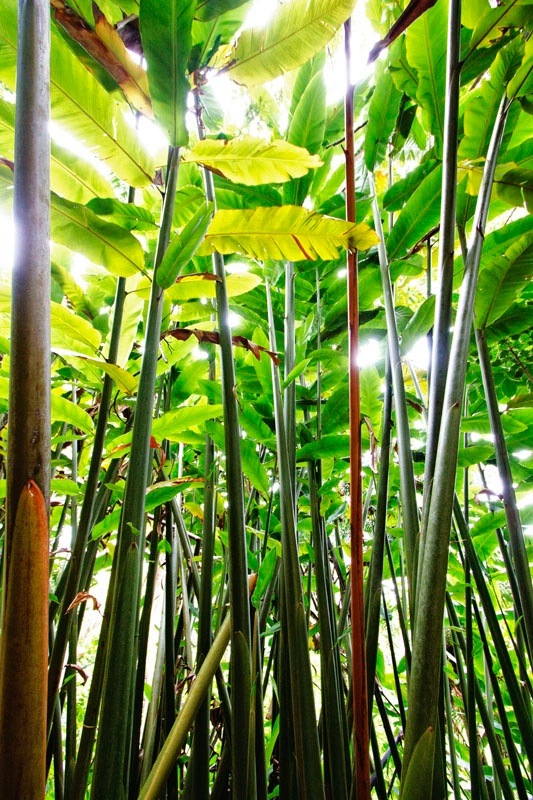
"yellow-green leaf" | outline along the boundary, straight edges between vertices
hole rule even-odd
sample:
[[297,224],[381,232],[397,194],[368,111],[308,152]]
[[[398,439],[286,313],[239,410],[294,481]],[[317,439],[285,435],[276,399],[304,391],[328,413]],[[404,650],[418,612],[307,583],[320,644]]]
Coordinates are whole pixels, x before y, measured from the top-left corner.
[[201,249],[202,253],[216,251],[223,254],[240,253],[258,259],[287,259],[292,261],[321,259],[326,260],[337,259],[342,249],[367,249],[379,242],[375,232],[365,224],[355,224],[327,217],[297,206],[284,206],[239,210],[220,210],[214,216]]
[[308,171],[323,165],[317,155],[311,155],[306,149],[278,139],[267,144],[263,139],[252,137],[244,137],[232,140],[208,139],[199,142],[185,155],[183,160],[200,164],[234,182],[250,186],[268,183],[279,183],[305,175]]
[[265,28],[250,28],[243,32],[229,54],[228,59],[229,74],[237,82],[252,86],[266,82],[301,65],[318,52],[330,41],[341,26],[351,15],[356,0],[293,0],[279,6],[277,14]]

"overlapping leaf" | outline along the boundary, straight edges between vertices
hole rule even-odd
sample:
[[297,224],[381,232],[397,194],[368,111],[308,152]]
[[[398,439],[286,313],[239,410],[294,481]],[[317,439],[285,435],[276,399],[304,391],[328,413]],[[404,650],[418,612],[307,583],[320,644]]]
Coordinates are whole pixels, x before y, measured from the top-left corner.
[[310,169],[320,166],[322,162],[316,155],[312,155],[305,149],[278,139],[267,144],[263,139],[249,136],[232,140],[206,139],[199,142],[185,154],[183,160],[187,162],[194,162],[202,165],[231,181],[251,186],[267,183],[276,183],[288,181],[292,178],[304,176]]
[[283,206],[275,208],[259,208],[248,210],[223,210],[216,213],[207,232],[202,250],[219,252],[224,254],[239,253],[259,259],[288,259],[293,261],[323,259],[337,259],[342,249],[367,249],[377,243],[377,237],[374,231],[365,224],[354,224],[326,217],[297,206]]

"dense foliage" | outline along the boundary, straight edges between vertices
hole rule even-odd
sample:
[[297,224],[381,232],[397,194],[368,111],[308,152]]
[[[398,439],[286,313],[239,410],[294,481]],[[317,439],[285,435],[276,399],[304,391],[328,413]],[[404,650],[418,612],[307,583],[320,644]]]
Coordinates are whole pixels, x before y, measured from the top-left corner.
[[[413,2],[368,0],[364,10],[349,0],[288,0],[278,3],[266,27],[249,26],[250,0],[51,0],[51,461],[47,796],[57,798],[340,798],[521,798],[533,796],[533,590],[531,578],[533,501],[532,283],[533,261],[532,17],[530,0]],[[369,24],[383,38],[408,4],[411,15],[372,51],[376,59],[371,76],[355,83],[355,189],[346,179],[345,100],[328,101],[327,77],[343,55],[344,23]],[[366,662],[368,696],[353,696],[351,614],[350,439],[360,435]],[[18,4],[0,0],[0,196],[3,212],[10,213],[13,189]],[[360,419],[349,425],[349,375],[358,372],[348,345],[346,251],[358,251]],[[11,282],[5,274],[0,285],[0,395],[4,420],[1,468],[5,479],[9,383],[24,380],[10,368]],[[42,523],[42,512],[18,497],[8,585],[19,592],[16,540]],[[368,701],[370,775],[354,772],[353,711]],[[356,223],[346,222],[346,193],[356,191]],[[3,649],[11,629],[4,620]]]

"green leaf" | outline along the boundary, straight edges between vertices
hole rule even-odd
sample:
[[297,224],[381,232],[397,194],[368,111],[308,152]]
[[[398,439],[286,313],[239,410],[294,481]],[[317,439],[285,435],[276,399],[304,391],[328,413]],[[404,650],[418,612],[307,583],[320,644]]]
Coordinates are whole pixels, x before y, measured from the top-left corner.
[[188,134],[186,123],[187,100],[190,87],[186,74],[187,64],[192,44],[191,30],[196,6],[196,0],[141,0],[139,17],[144,56],[147,63],[147,70],[153,109],[156,119],[166,133],[171,146],[176,147],[187,144]]
[[403,209],[400,213],[388,238],[387,245],[388,254],[390,259],[399,258],[403,256],[421,240],[438,224],[440,216],[440,205],[442,174],[442,165],[439,165],[423,179],[417,190],[413,193]]
[[202,252],[216,251],[225,254],[240,253],[262,260],[266,258],[291,260],[336,259],[343,248],[353,248],[366,249],[377,243],[376,234],[365,224],[356,225],[322,216],[297,206],[284,206],[277,208],[260,208],[242,211],[221,210],[215,214],[206,236],[206,249],[202,248]]
[[53,391],[51,394],[51,411],[53,419],[60,420],[77,428],[86,433],[91,433],[93,429],[93,421],[89,414],[84,409]]
[[390,70],[385,62],[379,61],[377,69],[375,89],[370,102],[368,112],[368,123],[366,128],[364,149],[365,163],[368,170],[373,171],[375,166],[383,161],[387,154],[387,148],[399,111],[402,94],[395,86]]
[[417,76],[416,100],[422,109],[422,117],[425,128],[434,135],[437,153],[441,154],[444,124],[444,102],[446,87],[447,20],[447,3],[437,2],[434,6],[419,17],[406,31],[406,51],[409,64],[414,70]]
[[219,47],[227,45],[232,41],[243,22],[248,9],[248,0],[236,7],[230,7],[235,0],[230,0],[229,4],[222,0],[223,6],[221,13],[207,19],[202,17],[200,9],[204,3],[200,0],[197,3],[195,19],[192,26],[192,46],[188,66],[190,75],[195,71],[207,66],[209,62]]
[[499,30],[515,26],[520,27],[527,24],[531,19],[531,15],[533,11],[533,4],[519,0],[503,0],[494,8],[493,8],[480,18],[473,31],[468,50],[468,55],[481,44],[485,44],[490,38],[494,38],[494,33]]
[[293,0],[293,2],[280,5],[276,15],[265,28],[253,28],[243,31],[236,44],[228,55],[227,64],[230,76],[237,82],[252,86],[266,82],[301,65],[321,50],[331,40],[338,29],[351,15],[355,4],[354,0]]
[[[181,302],[196,299],[212,299],[216,297],[216,281],[212,273],[192,274],[184,276],[167,290],[168,297],[174,302]],[[261,277],[252,273],[229,273],[226,279],[226,285],[228,297],[234,297],[249,292],[262,283]]]
[[131,374],[121,367],[115,364],[109,363],[101,359],[84,356],[70,356],[66,355],[66,360],[79,370],[83,374],[88,368],[88,366],[93,367],[97,371],[98,379],[101,380],[100,371],[111,377],[119,390],[131,396],[136,393],[138,385],[138,378]]
[[479,329],[489,326],[505,313],[511,306],[523,288],[530,284],[533,273],[533,231],[521,236],[511,243],[507,248],[488,263],[484,259],[480,271],[476,296],[475,313],[475,324]]
[[345,458],[349,456],[349,436],[333,434],[324,436],[319,440],[308,443],[297,450],[296,458],[298,462],[312,460],[317,460],[325,458],[334,458],[332,457]]
[[217,405],[200,404],[193,406],[184,406],[175,410],[167,412],[153,422],[152,427],[152,435],[158,440],[168,439],[172,441],[181,441],[181,434],[191,428],[194,428],[202,424],[207,420],[222,416],[223,410],[221,405]]
[[434,322],[435,302],[435,296],[431,294],[421,305],[407,324],[402,333],[401,349],[403,354],[407,355],[412,348],[420,338],[426,335],[432,327]]
[[434,159],[429,159],[420,164],[408,173],[405,178],[395,181],[391,187],[386,192],[383,198],[383,208],[389,211],[397,211],[401,209],[418,188],[425,177],[427,176],[435,169],[439,162]]
[[51,235],[54,241],[80,253],[96,264],[102,265],[113,274],[125,277],[134,274],[144,266],[144,254],[140,242],[130,233],[119,226],[102,220],[87,207],[68,201],[52,193],[51,200]]
[[156,278],[158,285],[165,289],[171,286],[180,272],[192,259],[209,226],[214,207],[213,203],[204,203],[198,210],[182,231],[172,239],[156,272]]
[[114,198],[98,197],[87,203],[87,207],[98,216],[111,217],[109,221],[115,223],[128,230],[147,231],[152,231],[157,229],[157,225],[151,212],[142,206],[131,203],[124,203]]
[[276,183],[288,181],[292,178],[305,175],[309,169],[318,167],[322,163],[318,157],[301,148],[282,140],[277,140],[267,143],[263,139],[247,136],[238,139],[226,140],[207,139],[200,141],[183,156],[184,161],[198,163],[232,181],[250,186],[266,183]]
[[458,458],[458,468],[464,468],[474,466],[481,463],[485,463],[489,459],[494,457],[494,447],[490,444],[478,444],[460,448]]
[[270,548],[262,562],[258,572],[257,581],[251,600],[254,607],[259,608],[260,601],[265,593],[274,575],[276,565],[278,557],[277,548],[274,546]]
[[51,342],[52,352],[64,351],[87,355],[93,357],[100,346],[101,338],[99,332],[86,320],[68,310],[65,306],[51,302]]

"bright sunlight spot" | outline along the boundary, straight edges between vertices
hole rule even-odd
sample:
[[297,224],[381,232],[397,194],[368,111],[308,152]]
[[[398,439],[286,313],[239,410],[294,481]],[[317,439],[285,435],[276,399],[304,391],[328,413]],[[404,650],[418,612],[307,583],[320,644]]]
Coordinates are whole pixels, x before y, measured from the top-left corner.
[[381,360],[382,356],[382,350],[381,343],[376,339],[372,338],[360,346],[358,357],[358,364],[360,368],[371,366]]

